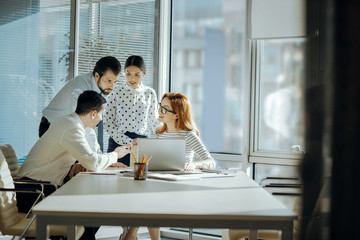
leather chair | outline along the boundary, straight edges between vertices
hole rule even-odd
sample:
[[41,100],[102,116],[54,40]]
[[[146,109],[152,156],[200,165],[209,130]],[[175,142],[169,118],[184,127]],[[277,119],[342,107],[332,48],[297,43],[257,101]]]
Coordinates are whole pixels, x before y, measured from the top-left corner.
[[[3,235],[10,235],[14,236],[13,239],[17,236],[20,236],[20,240],[23,236],[28,237],[35,237],[36,233],[36,215],[31,215],[27,217],[27,215],[18,212],[16,197],[16,192],[21,192],[38,193],[40,196],[44,197],[43,193],[38,190],[19,190],[14,188],[14,184],[12,176],[5,157],[2,151],[0,151],[0,230]],[[67,226],[50,226],[50,230],[49,232],[51,236],[67,236]],[[79,227],[78,226],[76,236],[78,240],[84,232],[84,227]]]
[[14,150],[10,144],[3,144],[5,145],[0,145],[0,149],[5,157],[9,168],[11,172],[11,175],[14,179],[16,176],[17,172],[20,167],[16,154]]

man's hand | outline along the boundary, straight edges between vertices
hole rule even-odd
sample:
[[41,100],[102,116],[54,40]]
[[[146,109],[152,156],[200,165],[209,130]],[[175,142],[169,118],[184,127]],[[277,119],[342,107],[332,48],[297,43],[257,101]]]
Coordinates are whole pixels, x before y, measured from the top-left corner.
[[129,145],[121,146],[117,147],[114,151],[118,154],[118,158],[121,158],[130,153],[132,144],[127,144]]
[[128,166],[120,162],[115,162],[117,163],[114,163],[108,166],[111,167],[115,167],[119,168],[128,167]]
[[70,170],[69,177],[70,179],[76,175],[78,173],[82,171],[86,171],[86,167],[85,169],[81,164],[77,163],[75,163],[72,167],[71,172]]

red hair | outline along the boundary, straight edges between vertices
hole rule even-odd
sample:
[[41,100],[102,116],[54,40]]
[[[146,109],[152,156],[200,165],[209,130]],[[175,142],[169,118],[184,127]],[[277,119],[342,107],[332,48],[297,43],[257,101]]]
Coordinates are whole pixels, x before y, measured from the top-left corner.
[[[193,122],[191,115],[191,108],[190,103],[187,97],[184,95],[180,93],[165,93],[162,98],[162,99],[167,98],[170,100],[171,104],[172,110],[175,111],[178,117],[175,121],[175,127],[179,133],[180,130],[186,130],[188,131],[195,130],[198,136],[199,136],[199,132],[194,123]],[[164,123],[163,127],[157,130],[156,133],[158,136],[166,131],[167,127],[166,123]]]

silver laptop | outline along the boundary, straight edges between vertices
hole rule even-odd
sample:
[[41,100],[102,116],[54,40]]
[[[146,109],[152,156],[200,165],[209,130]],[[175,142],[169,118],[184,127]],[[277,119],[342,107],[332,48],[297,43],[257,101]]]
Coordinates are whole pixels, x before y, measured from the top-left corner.
[[145,154],[148,158],[151,154],[152,157],[149,163],[148,170],[151,171],[162,171],[166,170],[169,171],[171,170],[180,171],[184,170],[185,162],[185,146],[186,144],[185,139],[181,138],[139,138],[138,147],[138,158],[140,159]]

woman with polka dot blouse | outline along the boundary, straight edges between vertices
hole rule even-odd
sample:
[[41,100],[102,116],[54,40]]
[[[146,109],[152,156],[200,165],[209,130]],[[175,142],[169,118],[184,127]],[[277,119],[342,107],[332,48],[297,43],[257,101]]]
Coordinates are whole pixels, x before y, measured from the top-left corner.
[[[109,98],[104,116],[104,127],[110,136],[108,146],[108,152],[112,151],[118,146],[126,145],[132,143],[133,139],[141,137],[153,136],[159,124],[158,120],[157,101],[155,90],[142,84],[142,80],[146,73],[146,69],[144,61],[142,57],[133,55],[128,58],[125,63],[125,74],[127,81],[116,86],[109,97]],[[119,161],[129,166],[130,162],[130,156],[129,154],[117,161]]]

